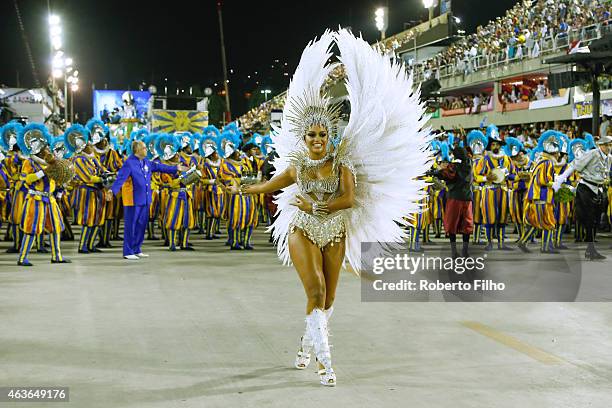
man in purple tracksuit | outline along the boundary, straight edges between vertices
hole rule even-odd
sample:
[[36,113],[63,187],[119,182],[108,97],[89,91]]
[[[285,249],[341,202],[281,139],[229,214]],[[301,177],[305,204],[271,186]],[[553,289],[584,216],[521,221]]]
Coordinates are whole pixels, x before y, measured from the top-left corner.
[[117,174],[117,178],[106,194],[106,199],[109,200],[121,190],[124,209],[124,234],[123,255],[125,259],[136,260],[149,255],[142,253],[141,249],[149,217],[149,208],[152,200],[151,183],[151,176],[153,172],[159,172],[172,174],[189,170],[189,168],[183,165],[169,166],[154,162],[146,159],[147,152],[146,145],[140,141],[135,141],[132,146],[132,154],[125,162]]

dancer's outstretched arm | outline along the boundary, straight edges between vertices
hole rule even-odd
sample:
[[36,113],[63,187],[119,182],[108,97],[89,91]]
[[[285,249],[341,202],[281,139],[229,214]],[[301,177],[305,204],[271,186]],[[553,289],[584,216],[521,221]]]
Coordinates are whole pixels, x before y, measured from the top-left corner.
[[271,180],[261,183],[241,186],[236,192],[240,191],[246,194],[254,194],[271,193],[285,188],[295,183],[296,177],[296,172],[295,167],[289,166],[286,170],[270,179]]

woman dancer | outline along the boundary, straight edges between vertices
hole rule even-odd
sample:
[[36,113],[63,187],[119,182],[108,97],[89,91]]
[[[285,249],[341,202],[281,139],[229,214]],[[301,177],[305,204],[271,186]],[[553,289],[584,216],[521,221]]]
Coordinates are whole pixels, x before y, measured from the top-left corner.
[[[417,203],[424,195],[425,181],[414,180],[426,171],[430,166],[429,131],[418,131],[424,125],[423,108],[402,65],[394,63],[346,30],[335,33],[326,32],[321,39],[307,45],[289,88],[280,130],[272,138],[279,157],[275,161],[276,175],[265,183],[229,187],[233,193],[258,194],[284,190],[277,197],[279,215],[272,226],[280,259],[294,264],[306,292],[306,328],[296,360],[296,368],[305,369],[310,361],[310,352],[313,347],[320,366],[320,384],[333,387],[336,383],[336,376],[332,367],[328,336],[328,320],[331,315],[340,270],[346,257],[353,270],[361,270],[361,242],[398,243],[406,239],[404,213],[418,212],[420,207]],[[337,147],[333,148],[330,139],[336,130],[339,107],[331,105],[321,89],[334,64],[327,65],[333,39],[338,45],[347,75],[347,83],[352,110],[349,123]],[[381,245],[375,256],[382,255],[389,246]]]

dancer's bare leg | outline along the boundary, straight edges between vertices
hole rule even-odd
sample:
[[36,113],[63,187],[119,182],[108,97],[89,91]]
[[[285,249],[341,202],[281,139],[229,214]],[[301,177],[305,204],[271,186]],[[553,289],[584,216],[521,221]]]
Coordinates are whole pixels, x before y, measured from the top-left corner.
[[326,301],[326,280],[323,269],[323,255],[320,249],[314,244],[298,229],[290,235],[288,245],[291,259],[304,287],[307,298],[306,315],[310,314],[314,308],[324,309]]
[[345,254],[345,242],[343,239],[342,241],[333,245],[327,245],[323,250],[323,270],[325,281],[326,292],[325,293],[325,310],[329,309],[333,304],[335,297],[336,290],[339,278],[339,274],[341,269]]

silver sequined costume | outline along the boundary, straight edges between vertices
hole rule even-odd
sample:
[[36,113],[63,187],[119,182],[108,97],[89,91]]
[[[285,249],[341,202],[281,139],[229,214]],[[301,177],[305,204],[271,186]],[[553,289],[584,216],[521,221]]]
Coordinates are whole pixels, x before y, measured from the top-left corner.
[[[321,202],[327,202],[339,196],[340,178],[340,165],[343,165],[354,173],[354,169],[348,160],[340,157],[336,154],[328,154],[323,160],[315,161],[308,158],[305,152],[293,156],[291,163],[296,169],[299,194],[305,198]],[[314,215],[298,210],[290,224],[290,232],[294,232],[296,228],[301,229],[305,236],[320,248],[340,242],[346,235],[346,221],[345,210],[341,210],[325,215]],[[312,169],[330,160],[333,160],[332,173],[327,178],[321,179],[312,178]]]

